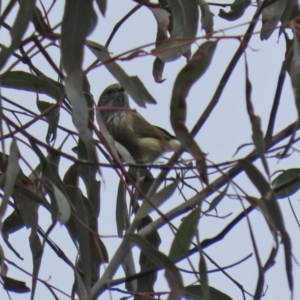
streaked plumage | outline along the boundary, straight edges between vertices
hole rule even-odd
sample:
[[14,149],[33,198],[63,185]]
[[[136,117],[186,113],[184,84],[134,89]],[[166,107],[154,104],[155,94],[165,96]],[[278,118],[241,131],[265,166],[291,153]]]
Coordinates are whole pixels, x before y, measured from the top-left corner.
[[137,163],[151,163],[154,161],[166,151],[176,150],[180,144],[172,135],[162,128],[152,125],[137,113],[131,110],[129,104],[128,95],[124,89],[120,84],[113,84],[105,89],[101,95],[98,104],[101,108],[100,113],[107,128],[107,129],[114,139],[124,147],[125,147]]

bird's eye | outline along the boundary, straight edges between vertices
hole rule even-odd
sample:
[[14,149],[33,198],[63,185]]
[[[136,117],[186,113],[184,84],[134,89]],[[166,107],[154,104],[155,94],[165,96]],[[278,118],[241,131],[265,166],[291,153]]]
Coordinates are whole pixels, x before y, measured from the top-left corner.
[[126,90],[122,87],[120,87],[119,90],[120,92],[124,92]]

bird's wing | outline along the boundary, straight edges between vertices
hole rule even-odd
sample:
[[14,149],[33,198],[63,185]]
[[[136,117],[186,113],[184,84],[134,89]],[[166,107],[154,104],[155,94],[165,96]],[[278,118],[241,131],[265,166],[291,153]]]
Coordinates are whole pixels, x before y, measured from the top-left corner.
[[[135,113],[132,117],[132,128],[136,135],[137,135],[142,138],[147,138],[147,137],[159,139],[164,139],[167,141],[171,140],[176,138],[164,129],[157,126],[152,125],[145,120],[144,118],[139,115]],[[143,122],[143,126],[141,126],[141,121]],[[135,119],[138,118],[139,120]]]

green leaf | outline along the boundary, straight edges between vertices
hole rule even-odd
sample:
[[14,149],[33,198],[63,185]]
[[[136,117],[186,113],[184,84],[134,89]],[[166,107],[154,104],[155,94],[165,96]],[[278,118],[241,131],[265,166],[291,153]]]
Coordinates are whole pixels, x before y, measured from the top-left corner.
[[274,189],[279,186],[293,179],[298,179],[296,182],[281,190],[276,192],[276,195],[277,199],[282,199],[290,196],[294,194],[299,190],[300,186],[300,169],[298,168],[293,168],[284,171],[273,180],[272,184]]
[[259,191],[261,194],[263,199],[258,202],[258,204],[262,211],[264,215],[266,222],[268,223],[273,234],[280,233],[284,247],[285,253],[286,272],[289,284],[290,290],[294,289],[293,288],[292,264],[291,260],[292,254],[291,243],[290,238],[286,230],[281,210],[278,204],[277,200],[273,191],[268,183],[262,175],[254,165],[250,162],[246,160],[240,160],[239,163],[244,170],[249,178]]
[[141,81],[137,76],[128,76],[122,68],[114,61],[112,59],[107,49],[101,45],[91,41],[87,41],[86,44],[92,52],[104,65],[107,69],[117,80],[136,103],[140,106],[145,107],[145,103],[150,103],[152,104],[157,102],[155,100],[147,90],[144,85]]
[[298,112],[298,116],[300,116],[300,84],[299,86],[300,78],[300,42],[297,37],[296,34],[293,41],[293,53],[294,51],[293,57],[290,63],[289,69],[293,88],[295,99],[296,107]]
[[1,277],[3,281],[3,288],[8,291],[11,291],[17,293],[26,293],[30,291],[31,290],[27,287],[25,282],[17,280],[14,279],[6,276],[1,276]]
[[10,146],[10,154],[8,158],[8,163],[6,175],[6,178],[4,186],[4,193],[1,204],[0,205],[0,221],[1,225],[0,227],[2,227],[3,217],[5,213],[9,201],[9,197],[13,194],[16,181],[20,172],[19,162],[18,162],[20,154],[17,145],[16,140],[14,137]]
[[107,0],[96,0],[96,2],[102,15],[105,16],[107,5]]
[[11,40],[11,45],[7,48],[3,46],[1,47],[2,49],[0,55],[0,69],[2,69],[10,55],[19,47],[23,36],[24,35],[33,16],[34,9],[35,5],[35,0],[19,0],[19,9],[12,27],[10,30]]
[[[95,12],[93,8],[93,1],[91,0],[82,1],[78,0],[66,0],[65,5],[64,14],[62,23],[61,48],[62,60],[63,66],[67,74],[67,77],[71,76],[78,77],[78,75],[81,75],[82,69],[83,49],[86,37],[93,31],[97,23],[97,17]],[[81,82],[83,78],[78,78],[78,81]]]
[[208,3],[204,0],[198,0],[198,2],[201,12],[201,19],[202,29],[204,29],[207,35],[210,36],[213,32],[213,24],[214,26],[213,16],[214,16],[209,7]]
[[141,206],[138,210],[136,215],[136,219],[141,219],[149,214],[150,214],[150,212],[154,210],[154,207],[158,208],[161,205],[172,196],[178,186],[179,180],[177,179],[171,184],[165,187],[154,195],[149,199],[149,202],[145,200]]
[[185,0],[169,0],[168,2],[172,17],[172,29],[170,37],[158,45],[152,52],[164,62],[172,61],[178,59],[182,54],[189,59],[191,51],[190,49],[190,45],[195,39],[198,30],[199,14],[197,0],[183,1]]
[[261,40],[267,40],[271,35],[275,29],[282,16],[285,9],[287,0],[277,0],[271,2],[263,9],[262,16],[262,25],[261,32],[260,36]]
[[120,178],[118,189],[117,199],[116,206],[116,222],[118,234],[119,238],[123,236],[123,232],[128,228],[129,223],[129,219],[128,212],[126,204],[126,191],[123,180],[121,179]]
[[31,249],[33,265],[32,278],[31,297],[31,299],[34,299],[35,292],[40,266],[41,264],[43,251],[42,244],[38,235],[36,231],[37,227],[31,229],[31,233],[29,237],[30,249]]
[[[154,291],[154,286],[157,279],[157,271],[156,271],[143,275],[145,276],[140,276],[137,280],[137,292],[142,293],[146,296],[148,292],[150,297]],[[157,265],[150,259],[149,259],[148,255],[141,250],[139,262],[140,268],[140,272],[146,271],[150,269],[155,267]],[[161,240],[159,234],[157,230],[153,230],[153,231],[145,236],[146,240],[158,250],[160,243],[161,245]],[[139,230],[154,222],[150,216],[146,216],[146,217],[142,219],[138,227],[138,231]]]
[[78,243],[79,247],[79,259],[78,261],[79,267],[85,275],[83,279],[84,281],[90,282],[91,278],[92,263],[95,264],[97,263],[91,261],[90,236],[88,228],[88,223],[86,211],[84,204],[85,199],[84,199],[80,190],[76,187],[67,186],[66,191],[68,196],[71,200],[74,208],[74,213],[76,217],[72,216],[72,221],[70,218],[70,222],[67,223],[68,227],[73,225],[74,231],[74,237]]
[[233,21],[238,19],[238,18],[242,17],[246,9],[250,6],[251,2],[251,0],[235,0],[233,4],[232,3],[231,8],[229,12],[224,11],[226,10],[220,9],[219,13],[219,17],[220,17],[229,21]]
[[210,206],[208,210],[208,212],[211,211],[217,207],[217,206],[221,201],[224,197],[225,196],[226,196],[228,188],[229,188],[229,184],[227,184],[224,190],[221,192],[211,201]]
[[204,296],[204,299],[209,300],[211,300],[210,294],[209,281],[207,271],[207,267],[204,255],[202,250],[200,247],[200,256],[199,267],[200,281],[202,289],[202,292]]
[[211,62],[217,43],[208,41],[202,44],[195,53],[191,59],[182,70],[181,70],[176,79],[173,87],[171,103],[171,123],[177,138],[181,144],[196,160],[198,169],[200,173],[201,177],[204,182],[208,182],[206,166],[205,160],[205,156],[185,125],[186,117],[186,98],[192,85],[205,73]]
[[93,140],[92,134],[88,127],[89,115],[87,102],[83,92],[83,88],[84,78],[82,69],[83,51],[86,36],[92,32],[97,22],[97,17],[93,7],[93,0],[88,0],[84,1],[78,0],[66,0],[65,11],[62,23],[61,48],[63,66],[66,72],[67,76],[65,80],[65,91],[72,105],[72,116],[73,122],[78,131],[80,138],[84,143],[88,152],[88,159],[96,164],[98,160],[97,157]]
[[285,29],[285,28],[289,26],[289,21],[290,21],[294,19],[298,16],[300,12],[299,1],[297,0],[288,0],[290,1],[286,1],[286,6],[280,20],[282,25],[279,30],[279,36]]
[[22,218],[21,217],[20,213],[16,210],[15,210],[4,220],[2,230],[2,236],[6,239],[8,239],[9,235],[23,228],[25,225]]
[[165,276],[167,281],[170,288],[170,293],[168,299],[171,300],[181,300],[183,293],[183,284],[182,279],[180,273],[174,264],[171,259],[161,252],[160,252],[150,243],[142,237],[136,234],[127,234],[124,238],[129,240],[133,243],[139,246],[144,253],[150,259],[156,264],[165,268]]
[[266,180],[259,170],[249,161],[245,159],[239,161],[240,166],[244,169],[247,175],[251,181],[255,186],[260,193],[262,197],[264,197],[272,190],[270,185]]
[[45,117],[49,123],[46,138],[46,142],[49,144],[54,141],[56,140],[57,134],[57,128],[59,120],[59,116],[60,116],[58,107],[51,109],[51,108],[55,107],[55,105],[45,101],[40,101],[37,97],[37,107],[42,114],[45,110],[49,110],[49,112],[45,114]]
[[40,93],[45,94],[57,101],[61,100],[65,94],[64,87],[63,85],[47,77],[43,76],[38,76],[28,73],[21,71],[10,71],[2,74],[0,78],[2,87],[14,89],[23,90],[36,93]]
[[[191,285],[185,287],[185,292],[183,298],[187,300],[203,300],[204,298],[202,289],[201,285]],[[232,298],[218,290],[212,287],[209,287],[210,292],[210,296],[211,300],[233,300]]]
[[70,205],[68,200],[62,192],[54,185],[53,186],[53,191],[56,201],[59,213],[57,217],[60,222],[62,223],[66,223],[69,219],[71,214],[71,210]]
[[267,161],[265,157],[265,142],[263,132],[261,128],[261,120],[259,116],[255,115],[254,108],[253,104],[251,99],[252,87],[249,77],[248,66],[247,62],[245,63],[246,75],[246,98],[247,110],[249,118],[251,123],[252,129],[252,139],[254,143],[257,152],[260,157],[263,164],[265,170],[269,177],[269,169]]
[[[153,14],[156,20],[157,24],[157,26],[156,47],[157,47],[164,41],[168,39],[168,30],[170,27],[170,20],[171,16],[169,12],[165,9],[162,7],[148,7]],[[154,62],[153,67],[153,76],[156,82],[161,83],[163,82],[162,78],[162,74],[164,67],[164,62],[162,61],[157,57]]]
[[164,69],[165,63],[162,61],[157,57],[154,61],[153,66],[152,72],[155,82],[160,83],[164,82],[166,80],[162,78],[163,71]]
[[1,233],[4,241],[8,247],[18,258],[22,259],[22,258],[19,253],[15,250],[9,241],[9,235],[21,229],[25,226],[24,222],[20,214],[17,210],[15,210],[4,220]]
[[198,222],[199,214],[199,213],[196,208],[195,210],[190,213],[189,215],[184,218],[178,230],[172,243],[171,248],[169,253],[169,257],[172,261],[176,262],[176,260],[187,255],[190,245],[195,234],[196,228]]

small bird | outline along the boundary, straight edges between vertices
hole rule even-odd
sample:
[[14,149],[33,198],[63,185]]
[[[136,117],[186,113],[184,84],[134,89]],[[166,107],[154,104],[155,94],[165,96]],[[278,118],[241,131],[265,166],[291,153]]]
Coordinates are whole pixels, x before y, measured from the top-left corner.
[[180,146],[180,144],[173,135],[161,128],[150,124],[141,116],[130,108],[128,95],[123,87],[119,83],[108,86],[99,97],[98,106],[100,109],[100,114],[108,131],[115,141],[122,145],[129,153],[135,161],[137,163],[143,164],[152,163],[164,153],[168,151],[176,151]]

